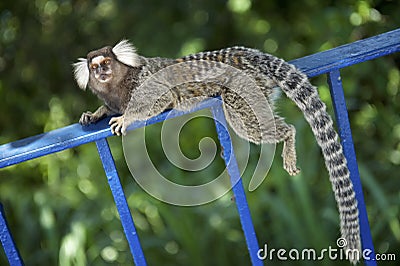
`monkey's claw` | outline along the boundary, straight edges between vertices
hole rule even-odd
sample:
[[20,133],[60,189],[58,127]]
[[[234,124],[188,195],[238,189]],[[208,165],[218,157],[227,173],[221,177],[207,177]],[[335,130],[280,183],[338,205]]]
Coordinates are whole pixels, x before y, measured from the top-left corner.
[[120,136],[122,135],[126,135],[126,131],[127,127],[125,125],[123,116],[118,116],[120,117],[114,117],[110,119],[109,123],[111,131],[114,135]]
[[80,118],[79,123],[79,124],[83,125],[87,125],[91,123],[95,122],[94,116],[92,112],[88,111],[83,113],[82,114]]

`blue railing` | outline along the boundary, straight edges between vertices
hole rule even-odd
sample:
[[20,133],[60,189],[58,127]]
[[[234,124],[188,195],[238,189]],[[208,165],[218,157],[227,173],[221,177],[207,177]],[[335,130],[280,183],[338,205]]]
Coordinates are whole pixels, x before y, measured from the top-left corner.
[[[380,35],[295,60],[290,62],[302,70],[310,77],[327,74],[332,97],[341,140],[348,163],[359,207],[362,248],[371,250],[370,258],[374,256],[374,251],[356,158],[339,69],[352,65],[396,52],[400,51],[400,28]],[[91,142],[95,142],[118,210],[122,225],[136,265],[146,265],[146,260],[139,239],[114,162],[107,140],[112,135],[108,125],[109,119],[105,119],[96,124],[85,127],[76,124],[0,146],[0,169],[12,165]],[[224,157],[231,180],[240,180],[232,187],[242,227],[249,252],[252,265],[263,265],[262,261],[257,257],[259,246],[243,186],[239,177],[240,173],[232,150],[231,141],[220,101],[212,99],[202,102],[193,112],[201,109],[210,108],[213,114],[219,139],[224,152]],[[18,251],[7,224],[3,208],[0,203],[0,239],[10,265],[23,265],[23,261]],[[135,129],[185,114],[185,112],[172,110],[152,118],[145,122],[136,122],[130,128]],[[376,265],[375,261],[365,261],[365,265]]]

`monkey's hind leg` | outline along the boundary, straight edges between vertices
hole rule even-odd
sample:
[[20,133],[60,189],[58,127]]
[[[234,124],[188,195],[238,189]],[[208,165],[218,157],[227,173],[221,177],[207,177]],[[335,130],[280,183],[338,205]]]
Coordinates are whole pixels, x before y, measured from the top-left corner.
[[275,141],[278,143],[283,141],[283,152],[282,150],[283,165],[284,169],[291,175],[297,175],[300,171],[300,169],[296,167],[297,161],[295,143],[295,139],[296,131],[295,127],[286,123],[281,117],[276,116],[275,119],[276,130]]
[[294,126],[286,124],[282,118],[269,112],[258,111],[256,115],[254,108],[249,103],[256,101],[247,100],[247,101],[234,92],[226,89],[222,95],[221,95],[224,102],[224,108],[226,119],[230,125],[239,136],[256,144],[265,143],[276,143],[283,142],[283,149],[282,153],[284,169],[291,175],[297,175],[300,171],[296,165],[297,162],[295,146],[295,137],[296,131]]

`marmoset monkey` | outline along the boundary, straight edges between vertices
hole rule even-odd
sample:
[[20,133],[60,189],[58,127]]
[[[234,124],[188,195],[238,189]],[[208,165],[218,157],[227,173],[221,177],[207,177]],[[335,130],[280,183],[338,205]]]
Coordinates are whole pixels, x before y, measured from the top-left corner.
[[[215,51],[197,53],[177,59],[157,58],[148,58],[138,55],[135,49],[126,39],[112,47],[108,46],[88,53],[87,58],[81,58],[73,65],[75,78],[80,88],[84,90],[88,87],[105,103],[94,112],[84,112],[79,121],[83,125],[95,122],[107,116],[117,114],[121,115],[110,120],[111,131],[117,135],[125,134],[127,127],[134,121],[147,119],[160,113],[169,108],[174,108],[194,98],[198,98],[197,102],[208,97],[221,97],[227,121],[238,135],[254,143],[284,143],[282,155],[285,169],[291,176],[300,172],[296,165],[295,128],[285,123],[284,119],[274,114],[272,118],[276,129],[272,134],[269,128],[261,126],[258,117],[252,114],[258,111],[252,109],[252,103],[267,101],[273,106],[273,89],[278,86],[300,109],[311,127],[325,160],[340,214],[341,235],[347,242],[346,250],[356,250],[361,253],[358,211],[357,204],[345,157],[331,118],[327,112],[325,104],[321,101],[316,88],[311,85],[305,74],[283,60],[257,50],[243,47],[233,47]],[[207,80],[198,73],[209,70],[217,72],[225,65],[249,75],[261,90],[263,97],[251,96],[254,92],[246,88],[246,84],[239,84],[244,88],[243,92],[250,101],[224,84],[221,79],[230,80],[230,84],[243,83],[245,79],[234,79],[235,74],[230,77],[226,75],[215,76]],[[155,80],[150,88],[140,91],[142,85],[158,72],[171,67],[174,75],[167,75]],[[179,84],[168,83],[169,76],[171,80],[179,75]],[[160,96],[157,86],[166,88]],[[183,63],[191,64],[181,69],[177,66]],[[354,264],[359,258],[349,258]],[[183,78],[187,74],[190,80]]]

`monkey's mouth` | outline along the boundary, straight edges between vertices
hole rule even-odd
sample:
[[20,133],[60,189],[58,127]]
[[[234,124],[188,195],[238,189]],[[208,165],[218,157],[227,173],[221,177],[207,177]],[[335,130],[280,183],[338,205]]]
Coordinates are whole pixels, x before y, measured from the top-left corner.
[[99,81],[103,83],[108,82],[110,79],[111,81],[112,75],[108,74],[100,74],[98,78]]

